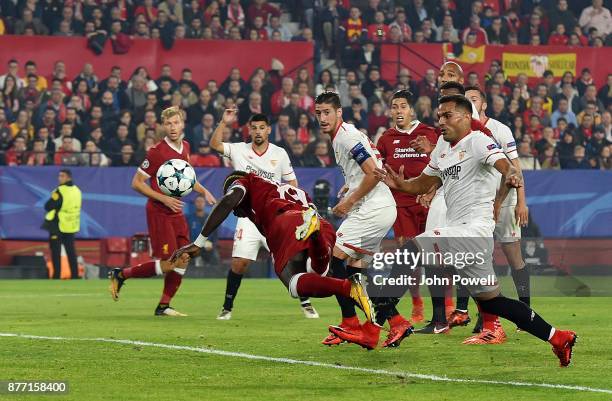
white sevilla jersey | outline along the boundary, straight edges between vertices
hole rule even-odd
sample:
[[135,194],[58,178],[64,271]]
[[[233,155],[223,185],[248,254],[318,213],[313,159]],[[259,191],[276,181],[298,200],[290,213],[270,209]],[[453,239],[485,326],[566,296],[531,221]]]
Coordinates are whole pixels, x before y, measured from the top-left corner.
[[275,182],[289,181],[297,179],[287,153],[283,148],[272,144],[268,144],[268,148],[261,155],[254,151],[251,143],[223,143],[224,150],[223,155],[229,158],[234,169],[252,173]]
[[[518,155],[516,147],[516,142],[509,127],[497,120],[490,118],[489,117],[485,124],[485,125],[491,132],[495,141],[509,159],[510,160],[518,158]],[[503,206],[516,206],[517,200],[517,190],[512,187],[502,205]],[[497,172],[499,180],[498,181],[497,188],[498,190],[501,183],[501,174]]]
[[444,197],[447,208],[446,222],[447,226],[470,223],[477,219],[483,219],[493,222],[493,205],[496,193],[496,181],[499,177],[492,164],[506,156],[493,140],[480,131],[473,131],[453,146],[440,135],[429,164],[422,173],[438,177],[443,181]]
[[[356,190],[362,181],[365,175],[361,168],[361,164],[371,157],[379,168],[383,168],[380,154],[376,147],[365,134],[357,129],[354,125],[343,122],[339,127],[332,141],[332,146],[334,151],[337,164],[341,168],[345,181],[349,188],[345,196]],[[374,188],[357,203],[354,205],[353,210],[359,207],[364,203],[368,203],[369,207],[373,209],[396,205],[390,190],[384,183],[379,182]]]

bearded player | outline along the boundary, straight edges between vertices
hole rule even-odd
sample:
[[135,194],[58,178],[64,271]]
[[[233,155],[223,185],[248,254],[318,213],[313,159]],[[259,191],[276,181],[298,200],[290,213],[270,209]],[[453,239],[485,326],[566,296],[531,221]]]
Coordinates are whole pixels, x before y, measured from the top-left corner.
[[[393,95],[390,107],[393,127],[387,130],[378,141],[377,147],[385,163],[389,165],[397,171],[400,166],[404,166],[404,170],[407,177],[418,177],[429,161],[429,156],[414,149],[410,144],[416,138],[421,137],[434,144],[437,140],[437,135],[434,128],[424,124],[414,118],[414,111],[410,103],[412,94],[406,90],[399,90]],[[427,209],[418,203],[416,197],[405,193],[391,190],[396,202],[397,217],[393,227],[395,237],[398,247],[402,246],[406,240],[414,237],[424,231],[427,218]],[[419,293],[419,286],[410,286],[413,307],[411,318],[412,322],[419,322],[423,320],[423,301]],[[420,277],[418,268],[414,272],[415,277]]]
[[[438,113],[439,123],[442,133],[432,154],[430,162],[419,177],[404,181],[403,168],[397,173],[387,165],[385,170],[377,169],[375,174],[392,188],[415,195],[425,193],[434,185],[444,185],[447,220],[446,225],[424,232],[406,245],[412,245],[412,252],[418,253],[422,250],[432,253],[464,255],[468,252],[481,255],[479,261],[455,267],[458,275],[464,278],[488,278],[484,281],[476,280],[468,288],[482,312],[500,316],[514,322],[517,326],[542,340],[550,343],[562,367],[570,365],[574,345],[577,337],[575,332],[559,330],[553,327],[522,301],[503,297],[493,269],[493,232],[497,215],[510,189],[522,186],[522,177],[492,139],[481,132],[471,130],[471,102],[463,96],[455,95],[441,98]],[[499,181],[499,191],[495,190]]]
[[304,297],[328,297],[333,295],[346,297],[363,310],[368,321],[372,322],[375,318],[373,309],[361,280],[361,274],[356,274],[344,280],[326,277],[332,249],[336,240],[335,232],[330,223],[320,217],[307,194],[302,190],[287,184],[281,184],[263,178],[253,173],[235,171],[226,178],[223,187],[224,195],[211,212],[205,223],[199,236],[193,243],[179,249],[171,259],[172,263],[187,254],[194,257],[204,246],[208,237],[226,218],[233,210],[235,215],[249,219],[266,239],[273,259],[275,272],[286,287],[293,298]]
[[[152,255],[155,260],[121,270],[116,268],[110,272],[111,284],[110,289],[113,300],[118,300],[119,289],[124,280],[132,278],[143,278],[164,275],[164,286],[162,296],[155,310],[155,316],[187,316],[170,307],[170,303],[182,282],[182,278],[185,273],[185,267],[163,264],[159,261],[168,259],[178,248],[189,243],[189,229],[182,210],[184,203],[180,199],[162,194],[155,176],[158,170],[166,161],[173,159],[179,159],[189,162],[190,147],[188,142],[183,139],[185,117],[183,111],[174,105],[162,111],[161,116],[162,125],[166,136],[148,151],[144,160],[133,177],[132,188],[139,192],[148,198],[146,206],[147,223],[152,247]],[[203,195],[209,204],[213,204],[215,200],[211,193],[196,180],[194,190]]]
[[[530,306],[530,281],[529,272],[522,257],[520,244],[521,234],[520,226],[525,226],[528,221],[528,209],[526,205],[525,188],[522,186],[516,189],[512,189],[501,206],[494,233],[511,268],[512,277],[520,300]],[[490,130],[492,138],[517,170],[521,171],[515,140],[509,127],[498,121],[485,115],[487,104],[485,95],[479,87],[466,87],[465,94],[479,112],[480,122]],[[506,336],[498,318],[493,315],[481,313],[482,321],[482,327],[479,333],[465,340],[463,344],[498,344],[506,341]],[[460,293],[460,288],[457,288],[457,307],[449,319],[449,325],[453,327],[469,320],[468,310],[467,306],[469,299],[467,292]]]
[[[237,116],[237,109],[227,109],[212,136],[210,143],[212,148],[230,160],[232,167],[236,170],[250,172],[279,183],[283,181],[297,188],[297,179],[287,153],[284,149],[268,142],[271,130],[268,118],[262,114],[253,114],[249,120],[248,125],[251,143],[242,142],[238,143],[223,143],[222,139],[224,130],[232,125]],[[257,259],[258,253],[261,247],[269,250],[265,238],[248,218],[238,218],[235,231],[232,253],[231,267],[227,276],[226,288],[223,306],[217,317],[218,320],[231,320],[233,306],[243,277],[250,263]],[[302,310],[306,318],[319,318],[318,314],[311,304],[309,298],[300,298]]]

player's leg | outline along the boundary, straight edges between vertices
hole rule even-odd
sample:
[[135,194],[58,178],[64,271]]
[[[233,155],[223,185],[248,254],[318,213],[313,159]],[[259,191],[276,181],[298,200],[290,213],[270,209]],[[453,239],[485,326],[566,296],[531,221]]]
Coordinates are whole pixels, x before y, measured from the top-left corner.
[[519,300],[530,306],[530,276],[529,269],[527,268],[522,256],[520,240],[512,242],[506,242],[502,243],[502,249],[506,257],[511,268],[511,272]]
[[173,271],[184,271],[187,267],[189,259],[188,255],[184,255],[181,259],[173,263],[168,260],[162,260],[156,259],[145,262],[135,266],[128,267],[123,269],[119,268],[112,269],[109,273],[110,285],[109,290],[114,301],[118,301],[119,293],[126,280],[130,278],[160,276]]
[[[426,213],[421,212],[422,206],[417,208],[401,207],[397,207],[397,216],[393,226],[396,242],[398,247],[402,247],[408,240],[423,232],[425,227]],[[414,322],[419,322],[423,320],[423,301],[420,295],[419,285],[408,285],[411,296],[412,306],[411,320]],[[420,276],[420,268],[410,270],[410,276],[417,278]],[[417,279],[417,283],[421,280]]]
[[[180,287],[186,268],[175,268],[164,274],[164,285],[159,304],[156,310],[156,315],[173,315],[177,316],[184,315],[170,307],[171,301]],[[178,216],[173,216],[170,223],[174,234],[174,241],[168,237],[168,250],[171,256],[177,249],[190,243],[189,234],[189,229],[185,218],[182,214]]]
[[223,306],[217,317],[218,320],[230,320],[232,316],[232,311],[237,294],[241,284],[242,279],[248,268],[251,262],[256,260],[259,250],[262,245],[263,237],[251,221],[246,218],[239,218],[237,222],[234,238],[232,253],[231,269],[228,272],[226,283]]
[[571,362],[572,350],[577,337],[575,332],[556,329],[547,322],[538,314],[526,304],[520,301],[504,297],[498,290],[486,293],[481,293],[476,296],[477,303],[483,312],[488,313],[502,317],[516,324],[519,328],[552,345],[553,351],[559,359],[561,366],[567,366]]
[[456,306],[454,311],[453,311],[448,319],[448,323],[450,328],[458,326],[465,326],[471,322],[471,319],[468,312],[468,307],[470,294],[466,287],[458,283],[456,286]]

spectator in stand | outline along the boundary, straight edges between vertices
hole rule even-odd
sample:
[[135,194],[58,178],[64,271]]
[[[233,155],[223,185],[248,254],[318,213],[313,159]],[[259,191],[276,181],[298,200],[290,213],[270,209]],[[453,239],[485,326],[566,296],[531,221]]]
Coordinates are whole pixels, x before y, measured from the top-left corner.
[[[448,14],[443,17],[442,24],[436,28],[436,35],[435,40],[438,42],[442,42],[443,40],[447,40],[453,43],[459,42],[458,31],[453,24],[453,19],[452,15]],[[444,31],[449,31],[449,35],[447,38],[443,38]]]
[[604,106],[602,102],[597,98],[597,87],[593,84],[589,84],[584,91],[584,95],[580,98],[576,97],[573,101],[574,102],[573,107],[574,110],[578,110],[578,113],[586,109],[589,104],[595,104],[597,110],[604,110]]
[[480,26],[480,19],[477,14],[470,17],[470,25],[462,33],[461,38],[463,42],[467,42],[468,35],[472,34],[476,35],[476,39],[473,45],[475,47],[481,46],[489,43],[487,34],[485,30]]
[[[403,8],[399,8],[395,14],[395,18],[389,25],[390,30],[395,27],[399,30],[400,34],[400,42],[410,42],[412,38],[412,29],[407,21],[407,16]],[[452,28],[452,16],[450,22]],[[456,29],[455,32],[456,35]]]
[[424,78],[417,85],[419,97],[425,96],[430,99],[430,104],[432,104],[437,100],[438,94],[435,72],[433,69],[427,69]]
[[521,170],[540,170],[541,167],[538,159],[534,157],[529,142],[520,142],[518,149],[519,161]]
[[281,113],[289,115],[290,119],[290,126],[294,129],[296,129],[298,125],[298,121],[300,113],[304,111],[299,107],[299,95],[296,93],[291,93],[289,103],[286,107],[281,110]]
[[288,106],[290,102],[291,95],[293,91],[293,79],[289,77],[285,77],[282,81],[282,85],[281,89],[273,94],[271,98],[271,112],[273,116],[278,116],[282,110],[284,108]]
[[299,96],[299,100],[298,105],[301,109],[313,115],[314,113],[314,100],[309,94],[309,88],[307,83],[303,82],[297,85],[297,92]]
[[32,151],[28,155],[26,164],[29,166],[41,166],[52,165],[52,163],[48,153],[46,151],[44,142],[40,139],[34,139],[33,144]]
[[602,86],[597,93],[597,97],[602,104],[604,109],[608,109],[612,102],[612,74],[608,74],[607,79],[606,85]]
[[411,26],[414,27],[420,26],[423,20],[429,18],[429,13],[427,9],[424,5],[424,0],[413,0],[412,4],[407,7],[408,20]]
[[4,86],[2,90],[1,98],[4,102],[4,108],[12,114],[16,114],[20,109],[20,103],[18,91],[18,83],[17,78],[11,75],[7,75],[4,81]]
[[198,152],[190,157],[190,163],[195,167],[221,167],[221,160],[218,154],[211,149],[208,139],[204,139],[198,143]]
[[193,149],[197,148],[202,141],[209,141],[211,136],[214,131],[214,127],[215,119],[213,114],[207,113],[201,117],[201,122],[194,127],[189,136],[189,141]]
[[14,27],[14,35],[24,35],[28,29],[31,29],[34,35],[48,35],[49,31],[48,27],[43,24],[40,19],[34,17],[31,9],[27,7],[24,7],[22,13],[22,18],[16,21]]
[[492,21],[491,25],[486,29],[488,39],[490,44],[502,45],[508,43],[508,32],[506,26],[504,25],[502,17],[495,17]]
[[584,68],[581,72],[580,78],[576,81],[575,85],[579,95],[583,96],[586,91],[587,87],[594,84],[594,80],[592,76],[591,72],[589,68]]
[[585,147],[581,145],[577,145],[574,149],[573,156],[566,164],[565,169],[591,169],[593,168],[591,164],[586,156],[586,152]]
[[377,132],[380,127],[385,127],[385,129],[388,127],[389,119],[385,112],[385,111],[381,102],[376,101],[371,104],[370,111],[367,116],[368,126],[368,134],[370,138],[374,138]]
[[8,166],[16,166],[25,165],[27,162],[27,150],[26,139],[20,135],[14,138],[11,148],[6,152],[5,161]]
[[268,37],[271,37],[273,32],[276,30],[280,32],[282,41],[290,41],[292,37],[291,31],[285,25],[281,24],[280,20],[280,16],[271,16],[269,21],[269,25],[266,29],[267,31]]
[[415,104],[415,108],[416,118],[418,120],[424,124],[432,126],[434,125],[434,117],[431,98],[427,96],[420,96]]
[[596,28],[601,35],[605,36],[612,32],[612,18],[609,10],[603,6],[603,0],[592,0],[592,5],[583,9],[578,22],[581,28],[586,31],[590,28]]
[[85,146],[83,152],[80,156],[80,165],[86,166],[97,167],[105,167],[109,166],[110,162],[104,153],[102,153],[93,140],[90,140],[85,143]]
[[543,154],[544,148],[548,145],[555,147],[558,141],[559,140],[554,138],[554,130],[550,127],[545,127],[542,132],[542,138],[535,143],[535,149],[537,154]]
[[321,139],[312,143],[308,147],[307,154],[313,154],[314,157],[311,158],[307,161],[308,167],[334,167],[335,163],[333,158],[331,155],[330,149],[328,141]]
[[[14,138],[19,134],[25,131],[27,134],[25,138],[29,141],[34,137],[34,128],[30,121],[30,117],[26,110],[20,110],[17,115],[15,122],[11,123],[8,128],[10,129],[11,136]],[[6,113],[2,115],[6,118]]]
[[242,30],[245,26],[245,13],[243,8],[241,4],[240,5],[240,0],[230,0],[230,2],[226,9],[224,13],[226,19],[231,20],[235,27],[236,27]]
[[572,11],[568,9],[568,0],[558,0],[556,8],[550,12],[549,17],[549,26],[553,27],[553,28],[558,26],[558,24],[563,24],[566,32],[572,32],[577,22],[576,18]]
[[608,142],[612,143],[612,114],[607,110],[602,113],[602,123],[600,127],[601,128],[603,129],[606,138]]
[[600,153],[596,161],[596,168],[603,170],[612,170],[612,145],[610,145],[602,148]]
[[600,127],[595,127],[593,131],[593,135],[586,145],[586,149],[587,155],[589,159],[597,159],[597,158],[601,152],[602,148],[607,147],[611,144],[606,140],[604,130]]
[[583,119],[585,115],[590,115],[593,117],[593,121],[594,125],[598,125],[601,124],[601,116],[598,112],[597,108],[597,104],[595,102],[591,101],[592,102],[588,102],[586,106],[576,117],[578,124],[581,124]]
[[74,138],[70,136],[62,137],[61,145],[58,149],[54,156],[54,164],[60,166],[76,166],[80,165],[81,161],[73,146],[74,142]]
[[563,118],[567,123],[571,123],[575,126],[579,125],[577,121],[576,116],[570,109],[568,99],[562,96],[558,101],[557,109],[552,113],[551,118],[551,126],[556,129],[558,122],[559,118]]
[[25,63],[25,76],[28,77],[32,75],[37,77],[37,84],[36,88],[40,93],[46,90],[48,86],[48,80],[43,76],[38,74],[36,62],[30,60]]
[[215,107],[209,89],[203,89],[200,93],[198,100],[198,102],[187,109],[187,125],[193,126],[201,122],[202,118],[205,114],[211,114],[215,120],[218,112]]
[[239,107],[238,118],[238,122],[239,126],[243,126],[248,123],[250,117],[254,114],[262,114],[269,115],[270,111],[266,107],[265,110],[262,101],[262,95],[256,92],[252,92],[248,97],[248,101],[242,103]]
[[[338,37],[339,28],[342,23],[347,17],[348,12],[341,6],[339,6],[337,0],[328,0],[326,7],[320,12],[318,20],[320,23],[323,36],[323,42],[325,49],[329,54],[329,57],[335,59],[337,55],[338,46],[339,48],[337,39]],[[365,21],[364,24],[367,25],[369,21]]]
[[305,154],[305,145],[299,141],[295,141],[291,146],[291,151],[289,155],[292,167],[306,167],[307,165],[306,158],[309,156]]
[[138,161],[135,159],[134,152],[134,145],[131,143],[125,143],[121,148],[119,157],[113,159],[113,166],[122,167],[134,167],[139,165]]
[[358,129],[367,131],[368,127],[367,112],[365,111],[361,101],[358,99],[352,99],[351,106],[342,108],[342,119],[346,122],[354,125]]
[[252,24],[256,17],[260,16],[266,25],[269,20],[269,16],[275,16],[280,17],[281,13],[279,9],[275,6],[269,3],[265,0],[254,0],[252,4],[249,7],[247,13],[247,18]]
[[551,45],[563,46],[568,44],[568,38],[566,34],[566,29],[564,24],[563,23],[559,23],[556,27],[555,31],[551,34],[548,40],[548,44]]
[[581,144],[585,144],[592,137],[594,126],[594,119],[593,115],[589,114],[585,114],[582,119],[582,121],[578,127],[576,131],[576,139],[577,143]]
[[375,43],[379,43],[386,42],[389,37],[389,26],[385,22],[385,17],[383,11],[377,11],[374,16],[374,22],[368,25],[368,39]]
[[146,21],[150,24],[157,22],[158,13],[158,9],[154,5],[154,0],[143,0],[142,5],[138,6],[135,10],[133,15],[137,15],[141,14],[145,16]]
[[299,114],[298,121],[298,126],[296,130],[296,141],[306,145],[308,144],[316,139],[313,129],[313,124],[308,114],[304,112]]
[[368,35],[368,30],[361,16],[361,10],[357,7],[351,7],[349,11],[349,16],[338,28],[338,36],[340,40],[339,46],[341,46],[342,58],[342,63],[345,68],[355,68],[355,62],[361,49],[361,45]]
[[27,77],[23,79],[19,77],[19,65],[18,61],[14,59],[10,59],[7,64],[7,72],[0,76],[0,90],[4,89],[5,85],[6,78],[10,76],[17,81],[17,88],[20,89],[24,87],[28,82]]
[[168,16],[171,21],[177,24],[184,24],[183,11],[183,7],[180,1],[174,0],[166,0],[159,3],[158,10],[166,12]]
[[557,154],[556,149],[553,145],[546,144],[543,150],[540,154],[539,161],[542,169],[560,169],[560,163],[559,158]]
[[181,80],[179,83],[179,88],[178,93],[181,99],[181,103],[180,105],[182,109],[188,109],[192,106],[198,103],[199,100],[197,94],[193,92],[192,87],[188,81]]
[[363,94],[369,102],[375,98],[381,101],[383,100],[383,93],[388,90],[392,89],[391,85],[385,80],[381,78],[381,75],[379,69],[374,67],[369,70],[368,77],[361,87]]

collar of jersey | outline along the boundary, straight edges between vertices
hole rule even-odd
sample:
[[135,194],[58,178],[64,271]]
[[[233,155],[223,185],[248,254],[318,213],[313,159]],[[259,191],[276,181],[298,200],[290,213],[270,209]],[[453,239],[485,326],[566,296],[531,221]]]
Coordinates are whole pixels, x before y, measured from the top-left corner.
[[408,135],[412,133],[420,123],[421,122],[417,119],[418,120],[413,120],[411,123],[415,124],[408,130],[403,130],[396,126],[397,127],[395,127],[397,131],[403,134],[408,134]]
[[339,125],[334,134],[332,138],[332,142],[336,138],[338,133],[340,130],[341,129],[345,129],[343,128],[344,122],[342,121]]
[[168,139],[167,135],[165,138],[164,136],[164,140],[168,145],[168,146],[178,153],[181,154],[182,154],[183,149],[182,136],[181,139],[181,144],[180,148],[177,149]]
[[256,151],[253,146],[253,144],[251,144],[251,149],[255,155],[256,154],[259,157],[263,156],[267,151],[270,147],[270,143],[269,142],[266,148],[261,154]]

